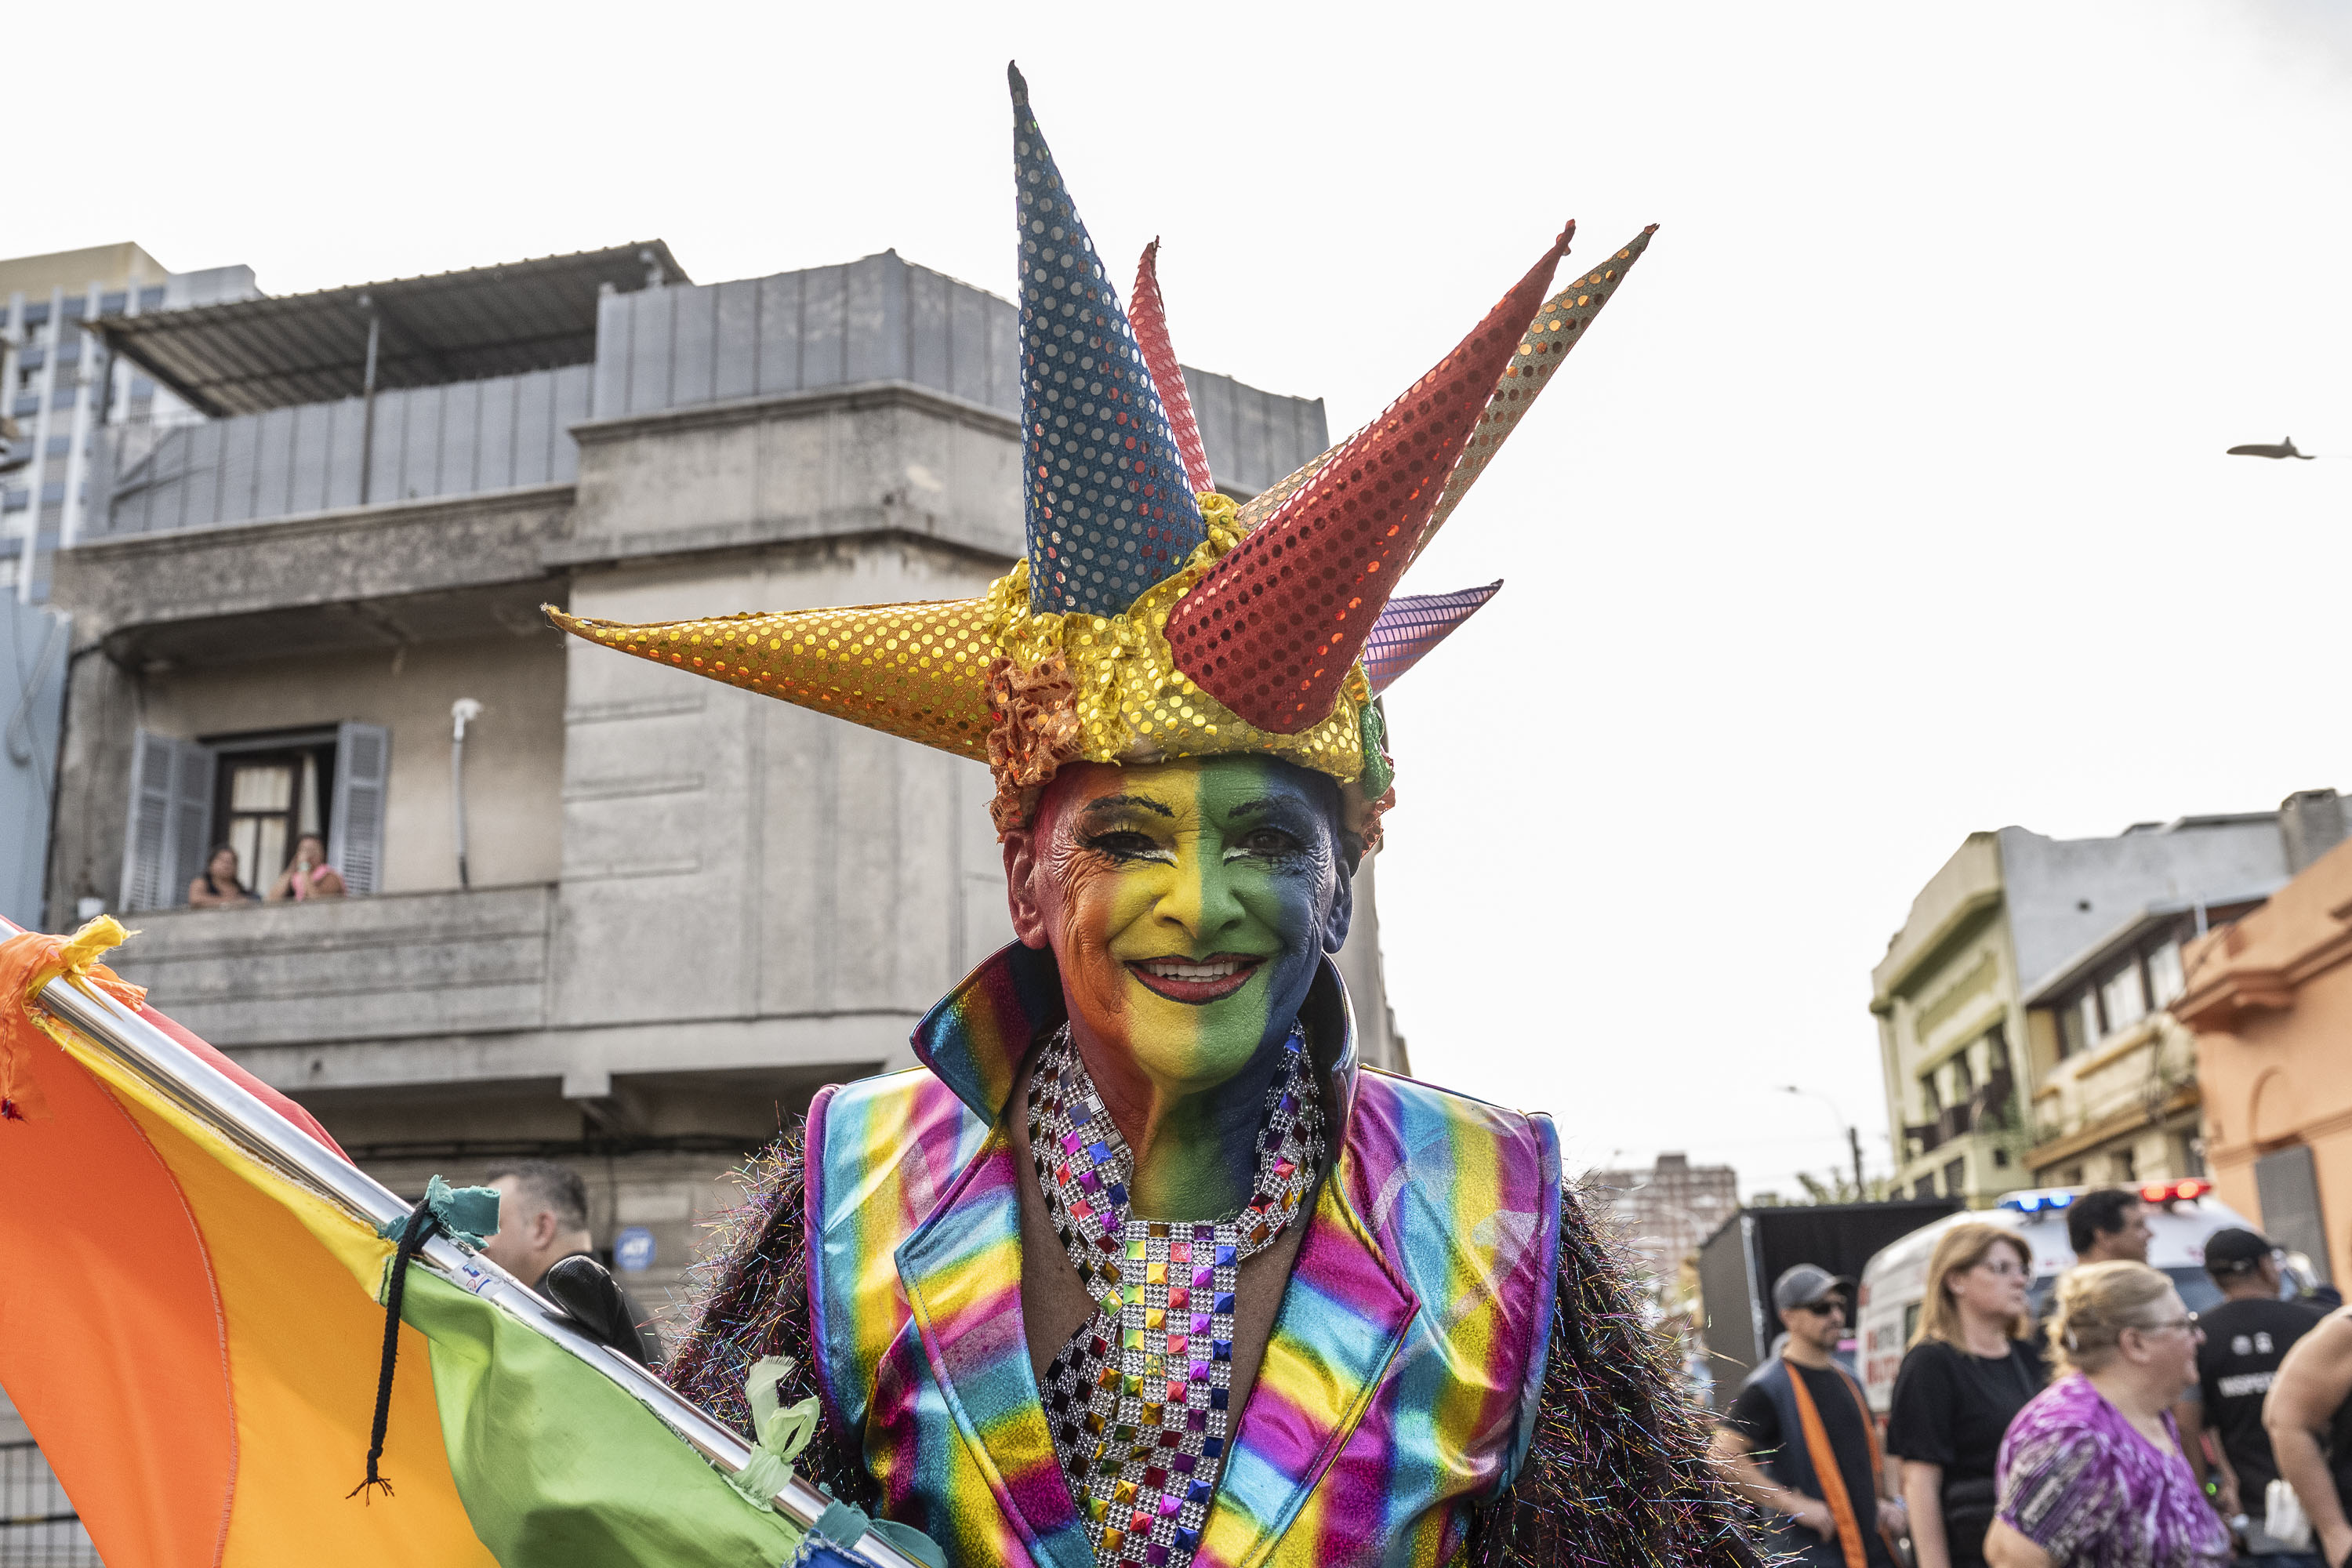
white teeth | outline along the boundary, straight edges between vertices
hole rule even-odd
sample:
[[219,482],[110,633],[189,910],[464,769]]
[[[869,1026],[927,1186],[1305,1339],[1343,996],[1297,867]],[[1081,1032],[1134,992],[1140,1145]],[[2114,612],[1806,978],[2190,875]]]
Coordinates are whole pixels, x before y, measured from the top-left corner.
[[1181,981],[1202,982],[1228,979],[1242,972],[1244,966],[1240,962],[1225,961],[1201,963],[1172,959],[1142,961],[1139,966],[1155,977]]

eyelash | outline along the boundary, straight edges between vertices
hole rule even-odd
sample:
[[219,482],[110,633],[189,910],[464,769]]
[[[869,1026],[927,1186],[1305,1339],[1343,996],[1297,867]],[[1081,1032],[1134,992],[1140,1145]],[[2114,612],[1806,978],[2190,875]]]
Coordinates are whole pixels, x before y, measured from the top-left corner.
[[[1082,848],[1112,859],[1126,862],[1163,861],[1169,853],[1147,834],[1132,829],[1113,829],[1085,837],[1079,842]],[[1245,846],[1228,850],[1224,858],[1228,865],[1240,858],[1259,858],[1274,861],[1289,861],[1302,857],[1305,851],[1293,836],[1276,828],[1254,828],[1246,837],[1251,839],[1268,834],[1281,841],[1278,847],[1253,849]]]

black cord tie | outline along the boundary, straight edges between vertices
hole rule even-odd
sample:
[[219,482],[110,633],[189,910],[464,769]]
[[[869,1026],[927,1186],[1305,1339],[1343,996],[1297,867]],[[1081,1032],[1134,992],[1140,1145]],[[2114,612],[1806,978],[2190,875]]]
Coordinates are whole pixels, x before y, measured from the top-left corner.
[[410,1263],[432,1234],[440,1227],[440,1219],[426,1204],[421,1203],[409,1214],[394,1257],[385,1299],[386,1317],[365,1479],[346,1496],[365,1496],[365,1500],[372,1501],[372,1489],[380,1487],[387,1497],[393,1496],[392,1483],[379,1473],[379,1462],[384,1447],[394,1382],[405,1276]]

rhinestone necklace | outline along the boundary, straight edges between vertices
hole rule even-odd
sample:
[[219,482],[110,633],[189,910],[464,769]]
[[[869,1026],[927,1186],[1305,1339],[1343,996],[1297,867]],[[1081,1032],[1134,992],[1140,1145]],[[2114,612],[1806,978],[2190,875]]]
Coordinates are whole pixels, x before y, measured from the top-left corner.
[[1268,1245],[1290,1223],[1315,1180],[1326,1151],[1321,1092],[1301,1027],[1295,1024],[1265,1103],[1253,1197],[1238,1215],[1212,1224],[1150,1221],[1128,1212],[1133,1153],[1106,1110],[1065,1024],[1042,1050],[1029,1092],[1029,1138],[1046,1212],[1097,1310],[1051,1363],[1043,1392],[1057,1458],[1099,1563],[1165,1568],[1192,1562],[1224,1457],[1231,1423],[1234,1312],[1238,1263]]

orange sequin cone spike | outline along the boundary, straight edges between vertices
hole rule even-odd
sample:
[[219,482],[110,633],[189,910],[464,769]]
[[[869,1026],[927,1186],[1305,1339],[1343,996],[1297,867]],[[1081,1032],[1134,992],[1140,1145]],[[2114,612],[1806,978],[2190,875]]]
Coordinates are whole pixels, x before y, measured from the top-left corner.
[[1572,231],[1572,224],[1462,343],[1332,458],[1227,555],[1169,615],[1165,636],[1178,668],[1245,721],[1273,734],[1294,734],[1325,719],[1422,534],[1451,471],[1542,301]]
[[542,609],[560,628],[608,647],[844,718],[873,729],[980,761],[988,761],[991,718],[985,679],[996,649],[987,626],[988,600],[975,598],[635,625],[574,616],[547,605]]

